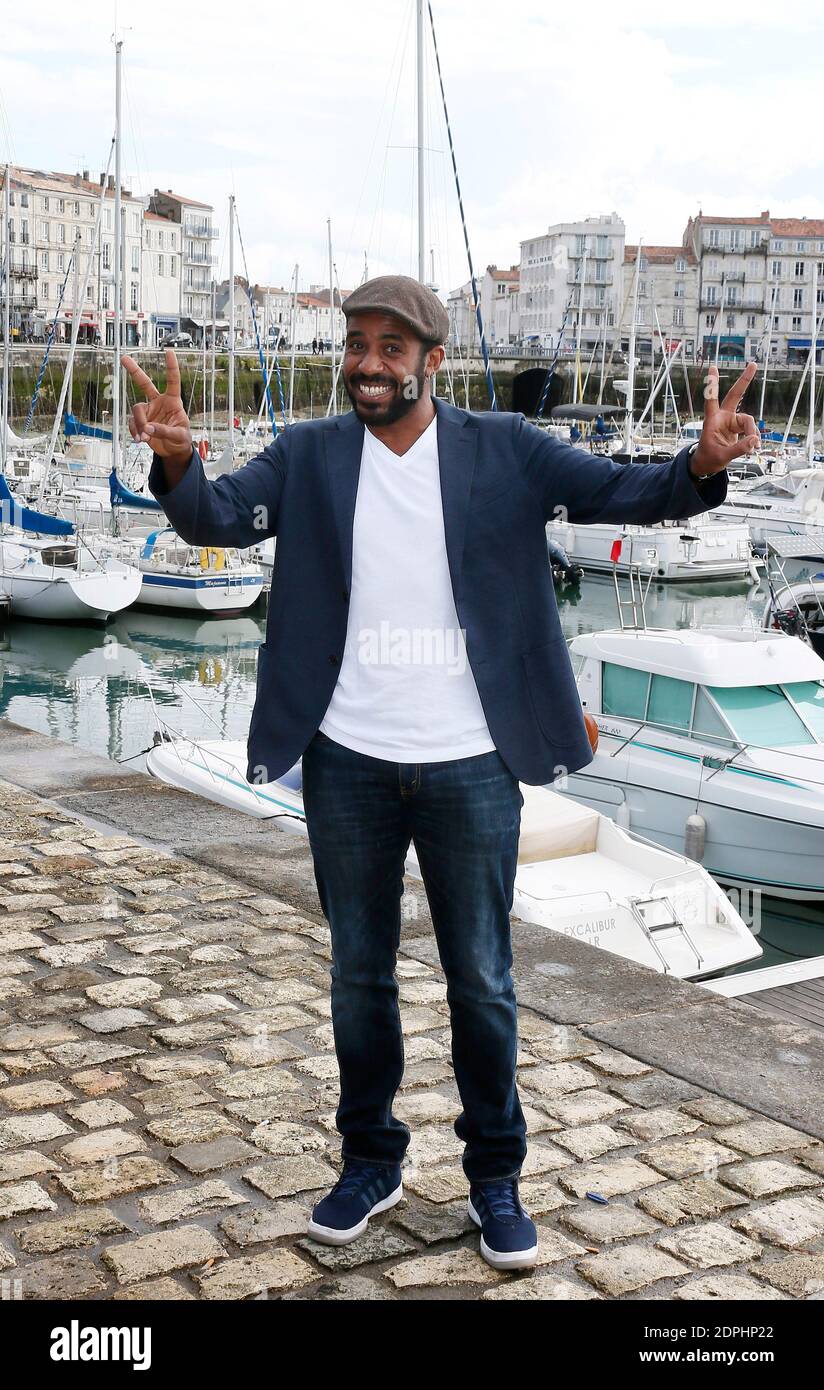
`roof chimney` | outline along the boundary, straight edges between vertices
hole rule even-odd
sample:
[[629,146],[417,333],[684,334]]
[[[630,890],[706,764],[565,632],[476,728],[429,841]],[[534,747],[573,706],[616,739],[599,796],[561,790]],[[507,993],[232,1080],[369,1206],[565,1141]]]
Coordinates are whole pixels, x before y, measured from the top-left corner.
[[84,181],[88,182],[90,179],[90,171],[84,168],[82,176]]
[[115,183],[115,176],[109,173],[108,177],[108,181],[107,186],[109,190],[114,189]]
[[99,183],[101,188],[105,186],[106,176],[105,172],[101,172],[99,178]]

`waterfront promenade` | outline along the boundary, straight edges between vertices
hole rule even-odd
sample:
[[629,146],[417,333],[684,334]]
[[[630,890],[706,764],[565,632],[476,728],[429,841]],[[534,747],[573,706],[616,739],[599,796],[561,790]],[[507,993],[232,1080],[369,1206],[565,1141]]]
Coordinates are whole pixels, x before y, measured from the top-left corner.
[[0,720],[0,1277],[5,1298],[79,1299],[795,1299],[824,1297],[824,1035],[774,1020],[743,1001],[729,1001],[523,923],[514,927],[515,971],[521,1007],[520,1085],[532,1137],[521,1192],[539,1227],[539,1266],[520,1275],[498,1275],[481,1260],[466,1214],[466,1187],[452,1124],[459,1107],[449,1062],[448,1010],[422,887],[408,879],[399,970],[407,1068],[396,1111],[413,1129],[402,1205],[372,1222],[367,1237],[338,1251],[304,1239],[307,1211],[337,1175],[336,1076],[328,1003],[328,935],[317,901],[308,846],[300,837],[214,806],[87,752]]

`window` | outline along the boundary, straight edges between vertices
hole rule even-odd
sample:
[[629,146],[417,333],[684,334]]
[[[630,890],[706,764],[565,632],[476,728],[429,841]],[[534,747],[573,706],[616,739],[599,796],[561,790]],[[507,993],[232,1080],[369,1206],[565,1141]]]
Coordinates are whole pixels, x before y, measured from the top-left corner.
[[706,739],[730,741],[730,734],[722,719],[712,704],[702,687],[698,687],[696,697],[692,728],[693,736],[699,736]]
[[134,244],[131,249],[131,268],[133,273],[138,273],[140,265],[140,247]]
[[40,256],[40,268],[45,271],[49,270],[49,251],[41,251]]
[[28,208],[29,202],[28,192],[25,191],[21,193],[20,202],[20,206]]
[[57,255],[57,268],[58,272],[65,272],[65,256],[63,252],[59,252]]
[[713,315],[707,314],[705,317],[705,326],[707,329],[711,329],[713,325],[714,320]]
[[29,226],[28,219],[21,219],[21,244],[27,245],[29,242]]
[[[744,742],[751,742],[766,747],[776,748],[815,743],[816,739],[779,686],[756,686],[727,688],[709,687],[709,692],[727,719],[737,738]],[[817,683],[800,683],[804,705],[815,710],[816,698],[804,693],[804,686]]]
[[136,234],[139,230],[139,217],[137,211],[132,211],[131,218],[132,216],[132,229]]
[[676,281],[674,287],[674,298],[685,298],[685,283],[682,281]]
[[157,256],[157,273],[159,277],[164,276],[164,257],[162,254]]
[[44,196],[43,201],[43,210],[47,212],[50,210],[49,200],[48,196]]
[[638,293],[639,297],[645,297],[647,292],[647,286],[645,280],[639,280],[638,285]]
[[794,316],[791,321],[791,331],[801,331],[802,324],[802,320],[800,316]]
[[172,255],[170,258],[170,273],[172,277],[177,277],[178,273],[178,262],[176,256]]
[[706,303],[709,305],[713,305],[717,303],[717,287],[713,286],[707,286],[706,291]]
[[65,199],[61,197],[58,201],[58,211],[61,215],[65,213]]
[[650,722],[672,728],[689,730],[695,686],[690,682],[658,674],[654,674],[651,681],[647,717]]
[[796,250],[798,253],[802,253],[806,251],[806,243],[800,240],[796,242]]
[[15,225],[13,219],[10,218],[8,224],[8,236],[10,244],[13,244],[15,241]]
[[771,264],[771,276],[775,279],[780,279],[782,275],[782,261],[774,259]]
[[784,249],[784,244],[783,240],[778,239],[773,242],[773,248],[775,252],[782,252]]
[[794,267],[794,274],[796,278],[804,278],[805,270],[805,263],[802,261],[796,261]]
[[172,250],[176,250],[176,233],[172,231],[171,236],[171,246]]
[[159,248],[162,248],[164,244],[164,233],[162,229],[158,229],[157,236],[157,244]]
[[686,262],[684,258],[680,257],[675,260],[675,271],[678,273],[684,273],[686,270]]
[[803,720],[819,742],[824,742],[824,682],[818,681],[789,683],[783,688]]
[[132,311],[137,311],[138,307],[138,286],[136,282],[132,282],[130,289],[130,307]]
[[41,239],[47,243],[50,239],[50,224],[45,221],[41,221]]
[[649,673],[631,668],[619,666],[612,663],[603,663],[602,670],[603,693],[602,698],[602,709],[604,714],[643,720],[646,716],[647,695],[650,680]]
[[792,307],[795,309],[799,309],[803,308],[803,290],[800,288],[795,288],[793,292],[793,302]]
[[683,326],[684,322],[684,311],[682,307],[678,306],[673,309],[673,325],[677,327]]
[[50,287],[48,283],[42,283],[42,292],[44,299],[48,300],[50,297]]
[[66,225],[62,222],[58,227],[58,240],[61,244],[65,244],[66,240]]
[[79,201],[74,201],[74,214],[75,218],[79,218],[81,215],[81,205]]
[[708,245],[712,247],[718,247],[720,244],[720,231],[716,228],[711,228],[708,232]]
[[109,306],[109,284],[103,284],[101,289],[102,297],[102,307],[106,310]]
[[732,333],[734,331],[736,324],[736,320],[735,315],[729,314],[726,317],[726,328],[728,333]]
[[757,320],[755,314],[751,314],[747,316],[747,330],[754,330],[757,325]]
[[102,247],[103,261],[103,268],[107,270],[111,268],[111,253],[112,247],[110,242],[104,242]]

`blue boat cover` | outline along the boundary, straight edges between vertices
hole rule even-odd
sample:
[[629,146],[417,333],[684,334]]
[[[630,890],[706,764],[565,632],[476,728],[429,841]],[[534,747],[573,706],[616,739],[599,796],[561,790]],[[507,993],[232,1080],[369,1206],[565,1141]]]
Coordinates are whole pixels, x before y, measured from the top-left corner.
[[67,411],[65,415],[64,429],[66,436],[81,436],[110,441],[112,437],[111,431],[100,427],[86,424],[78,420],[72,413]]
[[3,520],[22,529],[43,535],[62,536],[74,534],[74,525],[69,521],[45,514],[22,505],[10,492],[5,476],[0,473],[0,512]]
[[160,504],[157,500],[150,496],[145,496],[132,491],[121,482],[113,468],[109,474],[110,496],[112,507],[122,505],[162,511]]

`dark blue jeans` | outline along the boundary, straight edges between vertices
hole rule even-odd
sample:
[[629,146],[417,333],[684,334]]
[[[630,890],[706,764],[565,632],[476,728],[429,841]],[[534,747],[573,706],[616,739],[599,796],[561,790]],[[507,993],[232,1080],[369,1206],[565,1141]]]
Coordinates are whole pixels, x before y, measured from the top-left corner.
[[332,936],[332,1020],[340,1077],[340,1103],[337,1113],[343,1156],[390,1164],[402,1162],[410,1137],[408,1127],[393,1116],[392,1105],[403,1074],[404,1058],[395,967],[400,934],[404,863],[411,840],[416,848],[446,980],[452,1030],[452,1061],[463,1108],[454,1129],[465,1145],[463,1165],[470,1182],[517,1176],[526,1152],[525,1123],[516,1088],[517,1010],[511,975],[510,915],[523,799],[517,781],[497,752],[437,763],[400,764],[357,753],[317,733],[303,755],[303,795],[318,892]]

